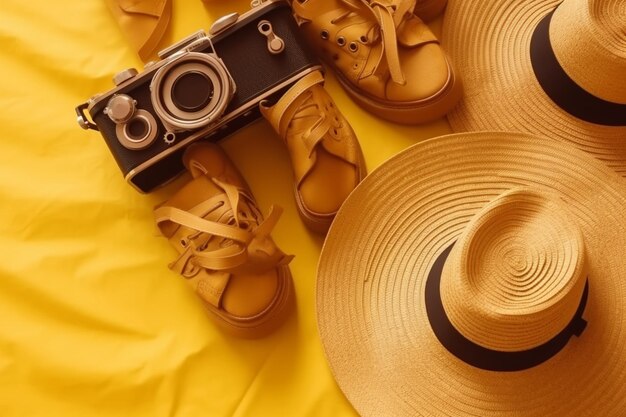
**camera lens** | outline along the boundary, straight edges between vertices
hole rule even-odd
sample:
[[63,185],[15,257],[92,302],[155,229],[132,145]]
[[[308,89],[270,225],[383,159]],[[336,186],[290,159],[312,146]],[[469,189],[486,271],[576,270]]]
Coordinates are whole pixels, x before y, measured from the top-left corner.
[[180,109],[189,112],[199,111],[207,105],[213,97],[214,87],[212,82],[207,75],[198,71],[190,71],[179,76],[173,83],[171,93],[173,103]]
[[142,140],[146,135],[147,131],[149,127],[146,120],[138,117],[133,119],[128,123],[127,130],[129,137],[135,140]]
[[223,63],[216,55],[209,53],[187,52],[164,65],[156,72],[150,86],[151,98],[156,114],[169,131],[183,131],[204,127],[216,120],[223,114],[234,94],[235,87],[230,76]]

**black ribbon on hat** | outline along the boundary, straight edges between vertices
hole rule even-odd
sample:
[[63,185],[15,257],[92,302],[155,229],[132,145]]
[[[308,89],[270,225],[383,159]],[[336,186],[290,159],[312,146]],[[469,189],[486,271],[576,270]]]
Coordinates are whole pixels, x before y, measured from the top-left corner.
[[606,126],[626,126],[626,104],[616,103],[604,100],[593,95],[582,88],[567,74],[558,61],[551,44],[549,36],[549,29],[553,11],[543,18],[536,27],[531,38],[530,51],[531,62],[536,78],[544,91],[559,107],[573,116],[585,121]]
[[440,283],[443,267],[454,244],[452,244],[439,255],[429,273],[427,279],[425,291],[425,300],[428,319],[432,329],[437,338],[446,349],[455,356],[468,364],[485,370],[498,371],[518,371],[530,368],[545,362],[559,352],[567,343],[572,335],[580,336],[585,328],[587,323],[582,317],[588,297],[588,280],[586,284],[578,308],[572,319],[564,329],[547,342],[531,349],[520,351],[500,351],[487,348],[477,344],[463,336],[453,325],[447,316],[441,300],[440,289]]

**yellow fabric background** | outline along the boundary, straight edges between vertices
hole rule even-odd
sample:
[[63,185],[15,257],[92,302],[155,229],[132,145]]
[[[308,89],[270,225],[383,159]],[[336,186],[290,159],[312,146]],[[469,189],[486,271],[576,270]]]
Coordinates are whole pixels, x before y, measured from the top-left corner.
[[[127,185],[98,132],[81,130],[75,122],[74,107],[94,94],[112,88],[111,76],[122,68],[143,66],[125,41],[103,0],[55,1],[3,0],[0,5],[0,413],[1,417],[26,416],[134,416],[352,416],[356,414],[333,381],[317,332],[315,313],[315,270],[323,239],[308,232],[299,220],[292,195],[292,177],[288,157],[281,143],[264,121],[257,122],[222,143],[240,168],[265,212],[273,202],[282,205],[286,210],[273,235],[280,247],[296,256],[291,265],[297,293],[297,311],[282,329],[264,340],[248,341],[223,336],[208,320],[199,301],[182,280],[166,266],[175,254],[153,225],[152,210],[188,178],[184,177],[150,195],[141,195]],[[329,74],[327,87],[360,138],[370,171],[393,154],[422,139],[450,132],[445,120],[419,127],[406,127],[384,122],[356,107]],[[160,47],[165,47],[230,11],[246,11],[249,1],[181,1],[174,1],[172,22]]]

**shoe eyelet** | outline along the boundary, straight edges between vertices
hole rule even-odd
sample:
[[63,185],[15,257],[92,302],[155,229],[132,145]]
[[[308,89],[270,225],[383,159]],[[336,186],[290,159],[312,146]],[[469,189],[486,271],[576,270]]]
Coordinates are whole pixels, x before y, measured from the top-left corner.
[[345,38],[343,36],[339,36],[336,41],[338,45],[342,47],[345,46],[346,42]]
[[360,41],[365,44],[369,43],[368,42],[368,38],[364,35],[363,34],[360,38]]
[[349,50],[352,52],[354,52],[358,51],[358,44],[355,42],[350,42],[349,46]]
[[329,34],[328,30],[322,29],[320,33],[320,37],[324,40],[328,40],[329,36]]
[[185,239],[180,239],[180,243],[182,247],[186,248],[188,244],[187,240]]

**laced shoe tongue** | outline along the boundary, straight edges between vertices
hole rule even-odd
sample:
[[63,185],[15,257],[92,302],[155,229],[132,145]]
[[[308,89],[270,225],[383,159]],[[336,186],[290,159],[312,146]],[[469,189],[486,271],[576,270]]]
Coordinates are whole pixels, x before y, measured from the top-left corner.
[[437,43],[438,41],[437,37],[433,34],[429,27],[418,17],[414,15],[412,15],[403,21],[397,29],[397,36],[399,44],[405,47],[416,47],[428,43]]
[[304,143],[309,158],[311,157],[317,144],[323,140],[324,136],[332,126],[332,118],[328,116],[324,110],[319,106],[318,101],[313,91],[314,86],[301,90],[297,96],[290,100],[285,109],[278,122],[280,131],[279,132],[283,138],[296,138]]
[[323,116],[322,112],[310,93],[304,93],[305,98],[298,107],[290,123],[290,128],[293,133],[298,134],[307,130],[319,119]]
[[224,190],[220,204],[201,216],[206,220],[239,228],[248,232],[248,238],[245,242],[231,239],[225,236],[215,236],[202,232],[198,232],[200,246],[196,245],[195,261],[197,265],[212,269],[222,269],[231,273],[261,273],[274,268],[278,265],[287,263],[292,259],[279,250],[269,236],[281,213],[281,209],[272,208],[266,220],[260,222],[262,216],[253,199],[245,191],[216,179],[211,179],[214,183]]
[[[207,220],[237,227],[246,230],[252,230],[259,226],[260,212],[249,195],[243,190],[232,185],[213,178],[212,182],[223,190],[223,194],[219,195],[220,198],[217,205],[205,213],[199,215]],[[228,246],[236,243],[231,239],[225,237],[220,240],[220,246]]]

